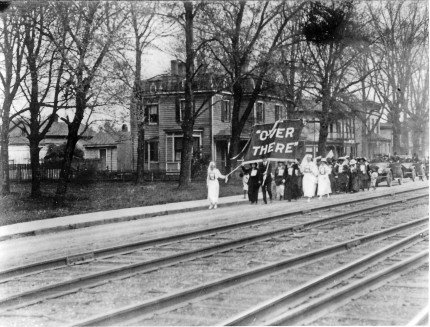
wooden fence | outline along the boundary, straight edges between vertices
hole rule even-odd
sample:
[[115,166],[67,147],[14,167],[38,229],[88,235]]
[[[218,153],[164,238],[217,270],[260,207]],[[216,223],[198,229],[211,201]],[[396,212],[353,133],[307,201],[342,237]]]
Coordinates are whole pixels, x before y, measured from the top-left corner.
[[[29,181],[32,177],[32,173],[30,164],[10,164],[9,167],[9,177],[11,181]],[[59,179],[60,172],[60,168],[54,168],[48,167],[44,165],[41,165],[41,180],[55,180]]]

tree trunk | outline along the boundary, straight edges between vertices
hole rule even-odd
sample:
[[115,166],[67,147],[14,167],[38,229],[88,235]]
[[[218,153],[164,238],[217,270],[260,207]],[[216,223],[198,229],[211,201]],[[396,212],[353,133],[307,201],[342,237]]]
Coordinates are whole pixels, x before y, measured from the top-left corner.
[[320,122],[320,126],[318,144],[318,155],[323,157],[324,158],[325,157],[327,152],[326,150],[326,146],[328,134],[328,126],[327,122],[324,121],[326,120],[321,120]]
[[322,110],[320,120],[320,126],[318,144],[318,149],[317,154],[322,157],[326,157],[326,146],[328,134],[329,126],[329,122],[327,121],[330,107],[330,97],[329,88],[324,82],[322,85],[323,94],[322,95]]
[[65,197],[67,191],[67,187],[71,177],[71,171],[74,152],[77,143],[79,139],[79,129],[81,125],[86,107],[86,94],[89,88],[89,85],[83,86],[82,85],[76,90],[83,89],[83,91],[76,91],[76,107],[75,116],[73,120],[69,125],[68,133],[63,162],[61,167],[59,181],[58,181],[55,199],[55,205],[61,205],[64,203]]
[[39,152],[40,152],[38,140],[30,138],[30,162],[32,174],[31,193],[31,197],[35,198],[40,196],[41,194],[40,184],[41,182],[41,172],[39,158]]
[[137,177],[136,181],[139,185],[144,183],[144,176],[145,154],[145,134],[144,123],[139,121],[138,126],[138,138],[137,159]]
[[401,124],[399,120],[399,115],[398,110],[394,109],[393,111],[392,109],[392,114],[393,134],[393,151],[398,155],[402,153],[400,153],[401,149]]
[[5,108],[7,105],[5,102],[3,105],[3,113],[1,130],[0,155],[0,176],[1,194],[5,195],[10,193],[9,167],[9,158],[8,154],[9,138],[9,111],[6,111]]
[[188,187],[191,181],[191,167],[193,155],[193,129],[187,128],[183,128],[183,132],[184,132],[182,141],[181,162],[181,167],[179,179],[179,188],[184,188]]
[[187,188],[191,181],[191,168],[193,153],[193,132],[195,119],[193,110],[194,98],[193,86],[194,62],[195,53],[193,47],[194,42],[193,25],[194,21],[193,6],[193,2],[184,2],[185,14],[185,46],[186,50],[185,71],[185,88],[184,92],[185,102],[185,110],[183,120],[181,126],[183,133],[181,157],[181,164],[178,188]]
[[[231,159],[236,156],[239,152],[240,142],[240,138],[242,131],[243,127],[240,126],[240,110],[242,103],[243,96],[243,92],[242,79],[237,79],[239,80],[235,81],[232,88],[233,92],[233,106],[231,126],[231,133],[230,146],[226,160],[226,173],[229,173],[236,164],[237,160]],[[238,69],[236,73],[240,73]]]

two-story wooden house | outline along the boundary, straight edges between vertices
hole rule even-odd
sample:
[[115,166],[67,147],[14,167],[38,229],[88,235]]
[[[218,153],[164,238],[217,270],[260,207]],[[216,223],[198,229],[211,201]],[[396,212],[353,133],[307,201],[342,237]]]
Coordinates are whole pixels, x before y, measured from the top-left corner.
[[[160,170],[169,173],[178,173],[180,169],[180,164],[182,144],[182,135],[181,124],[185,102],[184,95],[184,67],[182,62],[172,61],[171,66],[171,73],[157,76],[144,81],[141,86],[142,90],[141,102],[131,105],[131,119],[130,123],[133,149],[133,167],[136,167],[138,127],[140,121],[144,120],[145,140],[145,161],[147,170]],[[231,113],[233,102],[231,93],[226,91],[215,92],[216,87],[220,82],[215,75],[205,75],[196,79],[194,96],[195,100],[194,106],[196,111],[202,108],[194,126],[194,150],[199,149],[201,154],[209,156],[211,160],[216,161],[219,168],[223,170],[225,166],[231,135]],[[254,107],[254,111],[249,120],[242,135],[244,145],[248,139],[252,124],[257,123],[273,122],[281,117],[285,118],[285,110],[280,100],[275,96],[265,94],[260,96]],[[248,103],[245,96],[244,106]]]

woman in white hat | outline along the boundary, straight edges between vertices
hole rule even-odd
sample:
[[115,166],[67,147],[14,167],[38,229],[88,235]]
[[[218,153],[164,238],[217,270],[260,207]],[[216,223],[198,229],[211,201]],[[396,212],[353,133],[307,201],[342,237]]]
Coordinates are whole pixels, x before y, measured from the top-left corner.
[[211,161],[208,168],[207,175],[208,201],[209,199],[210,203],[209,209],[217,208],[217,206],[219,195],[219,185],[218,178],[225,179],[227,183],[227,177],[221,174],[219,170],[216,167],[215,162]]
[[318,173],[318,169],[315,162],[312,161],[312,156],[308,153],[303,159],[300,166],[300,170],[303,174],[302,184],[303,186],[303,196],[308,198],[308,203],[312,197],[315,196],[316,186]]
[[329,175],[331,172],[331,170],[327,163],[327,159],[322,157],[321,162],[321,163],[318,169],[318,188],[317,192],[320,200],[321,198],[322,200],[322,196],[327,195],[327,198],[330,198],[329,194],[332,192],[331,188],[331,184],[330,180]]

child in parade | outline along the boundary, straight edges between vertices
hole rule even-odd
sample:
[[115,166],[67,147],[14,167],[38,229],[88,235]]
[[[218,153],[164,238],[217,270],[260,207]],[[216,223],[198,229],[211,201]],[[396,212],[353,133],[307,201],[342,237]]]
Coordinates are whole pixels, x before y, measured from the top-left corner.
[[242,179],[243,187],[243,198],[245,199],[248,193],[248,188],[249,174],[248,172],[244,172],[239,174]]
[[318,172],[317,168],[316,163],[312,161],[312,156],[308,153],[303,159],[300,166],[300,170],[303,175],[302,185],[303,189],[303,195],[308,198],[308,203],[315,194]]
[[284,191],[285,187],[284,183],[285,183],[284,177],[285,167],[284,163],[280,162],[278,162],[278,165],[276,169],[275,170],[275,180],[276,190],[276,194],[275,198],[278,198],[278,196],[281,201],[284,195]]
[[322,158],[320,164],[318,168],[318,193],[319,199],[322,199],[322,196],[327,195],[327,199],[331,196],[329,195],[332,191],[331,188],[331,184],[329,176],[330,172],[331,174],[331,170],[329,167],[327,163],[327,159],[326,158]]
[[262,162],[259,166],[259,170],[262,177],[261,188],[262,188],[263,200],[266,205],[267,201],[266,192],[269,196],[270,202],[272,202],[272,171],[270,162],[267,160],[267,156],[263,154],[262,158]]
[[378,175],[377,171],[373,170],[374,169],[369,168],[370,180],[371,185],[374,191],[375,189],[376,191],[376,183],[378,176]]
[[300,191],[298,183],[298,178],[299,168],[297,164],[295,163],[290,163],[284,173],[285,191],[284,196],[285,194],[285,199],[291,202],[291,199],[297,200],[300,196]]
[[210,203],[209,209],[217,208],[217,206],[219,195],[219,184],[218,180],[219,178],[223,179],[227,182],[228,178],[220,173],[220,172],[216,167],[215,162],[211,161],[209,165],[207,173],[207,181],[208,195],[208,199]]

